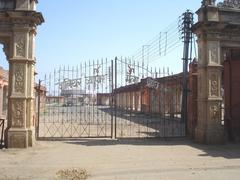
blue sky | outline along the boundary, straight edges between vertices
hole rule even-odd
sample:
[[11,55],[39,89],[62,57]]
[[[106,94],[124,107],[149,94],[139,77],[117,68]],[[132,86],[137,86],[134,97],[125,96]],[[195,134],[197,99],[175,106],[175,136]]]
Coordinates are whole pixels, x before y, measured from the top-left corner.
[[[42,12],[45,19],[45,23],[38,27],[38,31],[36,43],[37,69],[40,78],[45,73],[51,72],[54,68],[58,68],[61,65],[68,65],[73,66],[79,64],[88,60],[106,58],[112,59],[116,56],[131,56],[149,40],[155,36],[163,29],[179,17],[187,8],[194,12],[201,6],[201,0],[171,0],[167,1],[161,0],[40,0],[38,6],[38,11]],[[180,47],[167,56],[160,59],[154,62],[153,66],[160,66],[164,63],[174,67],[176,72],[181,66],[182,49]],[[7,66],[6,61],[0,64],[5,67]],[[5,58],[1,53],[1,59]]]

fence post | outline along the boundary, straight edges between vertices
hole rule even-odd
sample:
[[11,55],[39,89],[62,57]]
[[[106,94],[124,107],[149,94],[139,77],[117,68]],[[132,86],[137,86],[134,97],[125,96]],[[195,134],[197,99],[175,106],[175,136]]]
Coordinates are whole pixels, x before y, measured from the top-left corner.
[[2,125],[1,134],[0,145],[0,149],[2,147],[3,143],[4,127],[5,119],[0,119],[1,120],[0,124],[0,128]]
[[113,140],[113,110],[114,96],[114,89],[113,85],[114,87],[113,78],[113,60],[111,60],[111,65],[110,74],[111,78],[110,76],[111,80],[111,137]]
[[114,125],[115,123],[115,140],[117,137],[117,106],[116,102],[117,104],[116,99],[116,92],[115,94],[117,87],[117,57],[115,57],[115,85],[114,100],[115,114],[115,120]]
[[36,131],[37,129],[36,134],[36,139],[40,138],[39,137],[39,131],[40,117],[40,104],[41,106],[40,98],[41,92],[40,94],[41,84],[41,80],[39,80],[38,89],[37,87],[38,101],[38,105],[37,109],[38,107],[37,114],[37,124]]

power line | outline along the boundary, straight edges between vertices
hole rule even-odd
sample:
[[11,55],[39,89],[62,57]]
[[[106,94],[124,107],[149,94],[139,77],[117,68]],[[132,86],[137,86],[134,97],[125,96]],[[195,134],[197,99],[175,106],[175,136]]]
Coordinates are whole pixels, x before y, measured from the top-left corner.
[[181,42],[179,38],[180,34],[179,29],[179,19],[175,20],[162,31],[158,33],[159,34],[155,36],[136,51],[134,55],[132,55],[132,59],[139,62],[142,62],[142,64],[147,64],[147,65],[151,62],[155,61],[155,60],[167,55],[170,52],[180,45]]

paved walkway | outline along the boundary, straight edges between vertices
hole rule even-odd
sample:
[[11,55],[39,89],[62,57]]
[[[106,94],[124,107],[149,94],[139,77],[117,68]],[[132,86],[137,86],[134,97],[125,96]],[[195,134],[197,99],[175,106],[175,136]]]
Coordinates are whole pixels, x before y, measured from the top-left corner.
[[236,180],[240,180],[240,144],[231,144],[219,146],[213,146],[199,145],[186,140],[169,140],[165,141],[159,140],[122,140],[90,139],[82,139],[77,141],[69,141],[53,142],[39,141],[35,147],[24,150],[0,150],[0,179],[18,179],[22,180],[33,179],[45,180],[50,179],[58,179],[57,174],[58,170],[77,168],[86,169],[90,175],[89,180],[171,180],[178,179],[188,180],[192,179],[196,180],[201,179]]

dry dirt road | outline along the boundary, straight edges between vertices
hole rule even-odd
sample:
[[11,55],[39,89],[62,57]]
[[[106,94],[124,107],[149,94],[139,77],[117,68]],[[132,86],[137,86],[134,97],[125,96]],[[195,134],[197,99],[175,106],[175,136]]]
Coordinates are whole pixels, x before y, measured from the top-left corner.
[[56,174],[60,170],[75,168],[84,169],[91,175],[86,179],[93,180],[175,180],[193,180],[207,179],[228,180],[240,180],[240,144],[230,144],[218,146],[209,146],[196,144],[188,140],[159,140],[155,139],[151,140],[119,140],[97,139],[81,139],[76,141],[38,141],[35,147],[24,150],[10,149],[0,150],[0,180],[26,180],[30,179],[43,180],[62,179]]

